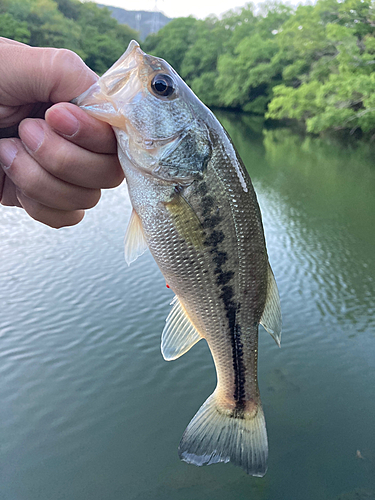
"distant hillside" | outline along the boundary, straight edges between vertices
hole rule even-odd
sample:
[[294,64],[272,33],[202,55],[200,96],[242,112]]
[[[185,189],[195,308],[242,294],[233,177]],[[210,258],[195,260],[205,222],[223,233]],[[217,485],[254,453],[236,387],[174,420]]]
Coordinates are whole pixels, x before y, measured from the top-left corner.
[[121,8],[100,4],[96,4],[100,7],[107,7],[112,13],[112,17],[116,19],[121,24],[126,24],[140,33],[140,40],[144,40],[150,33],[155,33],[172,20],[160,12],[140,11],[129,11]]

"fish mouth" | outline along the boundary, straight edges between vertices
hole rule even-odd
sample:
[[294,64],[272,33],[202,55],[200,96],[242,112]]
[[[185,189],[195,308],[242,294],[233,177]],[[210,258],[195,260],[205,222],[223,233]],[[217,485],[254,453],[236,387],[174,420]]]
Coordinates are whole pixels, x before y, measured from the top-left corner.
[[80,107],[96,118],[117,127],[124,127],[125,116],[120,112],[124,104],[128,104],[135,95],[142,90],[139,78],[137,78],[137,71],[146,55],[135,40],[132,40],[124,53],[95,83],[79,96],[70,102]]

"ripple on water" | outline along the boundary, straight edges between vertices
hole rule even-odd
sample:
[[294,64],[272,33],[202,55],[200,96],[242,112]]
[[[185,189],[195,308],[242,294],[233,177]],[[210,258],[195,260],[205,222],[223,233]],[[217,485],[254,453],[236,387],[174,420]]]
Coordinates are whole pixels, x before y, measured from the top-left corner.
[[[126,498],[137,498],[142,483],[150,499],[160,489],[160,498],[176,498],[184,490],[191,497],[190,484],[201,482],[195,491],[198,497],[210,475],[219,497],[226,483],[234,484],[236,498],[248,498],[250,484],[258,484],[230,467],[213,468],[203,472],[180,463],[175,451],[186,424],[215,387],[215,370],[206,342],[200,342],[182,357],[172,362],[164,362],[160,352],[160,338],[173,296],[148,252],[127,268],[123,256],[123,239],[130,212],[129,204],[125,201],[126,187],[104,193],[102,201],[78,227],[54,231],[11,209],[0,209],[0,253],[5,256],[0,271],[0,301],[2,305],[0,329],[0,437],[6,488],[13,493],[5,499],[48,500],[66,492],[66,498],[116,498],[126,492]],[[341,444],[349,441],[355,452],[362,438],[361,430],[374,411],[369,389],[373,387],[374,359],[374,311],[372,262],[356,260],[355,243],[344,227],[333,227],[331,222],[311,223],[303,203],[293,204],[283,195],[261,184],[256,186],[261,204],[270,259],[280,291],[283,316],[282,349],[278,349],[268,334],[260,329],[260,384],[269,429],[273,479],[263,484],[281,486],[282,495],[266,494],[266,498],[298,498],[289,494],[291,484],[302,482],[315,488],[307,470],[329,482],[320,463],[349,464]],[[176,491],[166,478],[178,478],[182,490]],[[372,447],[373,436],[366,433],[366,445]],[[212,498],[212,488],[200,495]],[[345,479],[339,469],[335,468],[337,476]],[[345,419],[342,428],[335,423]]]

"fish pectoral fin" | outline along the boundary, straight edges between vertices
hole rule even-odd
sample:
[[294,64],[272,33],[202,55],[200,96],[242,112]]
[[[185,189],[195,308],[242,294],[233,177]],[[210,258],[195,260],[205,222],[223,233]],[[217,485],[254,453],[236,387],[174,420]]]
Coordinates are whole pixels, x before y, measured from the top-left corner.
[[205,240],[205,231],[197,215],[194,210],[182,194],[177,193],[171,202],[165,203],[165,206],[173,220],[175,228],[180,236],[184,239],[186,243],[197,249],[203,249]]
[[166,324],[162,332],[161,351],[164,359],[168,361],[176,359],[185,353],[199,341],[202,337],[193,325],[187,315],[177,296],[176,295],[171,303],[173,307],[166,320]]
[[132,212],[126,232],[125,237],[125,262],[129,265],[137,259],[141,255],[145,252],[148,247],[145,238],[141,222],[139,217],[133,208]]
[[271,268],[268,263],[268,276],[267,295],[265,307],[261,318],[260,323],[270,334],[274,339],[280,348],[281,337],[282,323],[280,303],[280,300],[276,282]]

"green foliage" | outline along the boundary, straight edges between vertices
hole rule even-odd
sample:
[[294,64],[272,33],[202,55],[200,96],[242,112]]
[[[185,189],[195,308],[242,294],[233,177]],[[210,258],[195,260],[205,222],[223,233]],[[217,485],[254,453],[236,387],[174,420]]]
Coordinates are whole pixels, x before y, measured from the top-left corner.
[[265,108],[272,94],[272,87],[280,82],[282,67],[279,61],[274,58],[278,50],[278,46],[275,37],[276,33],[291,14],[291,8],[278,3],[268,3],[262,4],[259,16],[255,16],[253,7],[250,3],[237,18],[237,24],[232,27],[234,33],[227,44],[228,50],[217,58],[218,78],[215,86],[220,93],[219,106],[238,108],[255,113],[264,114]]
[[193,90],[207,105],[212,106],[216,105],[220,100],[221,93],[217,83],[218,76],[217,63],[218,58],[224,51],[224,47],[230,38],[230,33],[222,23],[217,22],[217,18],[209,18],[204,21],[198,21],[195,27],[195,35],[194,40],[186,52],[181,65],[181,75],[187,82]]
[[244,109],[263,114],[272,94],[272,88],[276,83],[280,83],[282,66],[279,61],[273,62],[272,59],[278,49],[274,33],[292,13],[292,9],[277,2],[267,2],[260,7],[260,12],[257,16],[251,3],[240,11],[230,11],[220,20],[213,16],[201,21],[191,17],[175,19],[156,34],[150,35],[143,45],[144,50],[167,60],[207,105]]
[[262,37],[260,33],[256,33],[243,39],[237,47],[233,56],[230,54],[224,54],[219,58],[218,65],[219,76],[217,83],[218,87],[225,87],[225,89],[221,94],[221,99],[223,104],[228,107],[244,107],[248,102],[258,98],[261,95],[265,95],[269,93],[268,89],[277,78],[281,71],[281,67],[270,63],[277,49],[277,45],[274,39]]
[[116,20],[111,17],[110,11],[106,8],[98,8],[96,4],[92,2],[88,2],[80,5],[80,12],[76,22],[79,26],[81,30],[81,42],[80,47],[83,52],[85,62],[96,72],[100,74],[104,73],[122,54],[131,40],[137,38],[137,33],[127,26],[119,24]]
[[78,53],[91,68],[98,73],[103,73],[121,56],[131,39],[137,39],[137,33],[126,25],[121,25],[111,17],[110,11],[106,8],[99,8],[94,2],[87,2],[83,3],[77,0],[0,0],[0,35],[9,38],[28,43],[33,46],[56,47],[67,48]]
[[[316,6],[299,7],[296,12],[298,23],[288,23],[288,33],[283,32],[280,37],[286,50],[286,35],[293,46],[296,39],[299,43],[291,49],[299,56],[294,59],[290,51],[288,55],[292,63],[283,70],[284,83],[274,88],[274,96],[269,105],[266,117],[275,119],[290,118],[302,121],[306,126],[308,132],[319,134],[325,131],[347,129],[353,132],[359,128],[365,134],[373,135],[375,131],[375,101],[373,92],[375,81],[374,65],[375,41],[375,26],[374,3],[363,0],[347,0],[339,3],[334,0],[318,0]],[[302,32],[308,29],[310,32],[303,45]],[[302,15],[305,8],[310,18],[304,20]],[[313,18],[315,23],[309,24]],[[315,27],[315,35],[311,32]]]
[[169,61],[204,102],[211,106],[240,109],[247,112],[263,115],[268,119],[293,119],[305,125],[307,131],[316,134],[331,130],[358,130],[370,136],[375,133],[375,99],[374,95],[375,43],[375,0],[318,0],[316,4],[300,5],[294,8],[276,1],[268,1],[260,5],[249,3],[243,9],[230,11],[220,19],[211,16],[202,22],[193,18],[182,18],[174,20],[158,33],[147,38],[143,48]]
[[9,12],[0,15],[0,30],[1,36],[21,42],[28,43],[30,39],[30,32],[28,29],[27,23],[23,21],[19,21],[14,18]]
[[192,17],[186,18],[177,18],[170,22],[155,34],[149,35],[143,44],[143,49],[147,52],[167,60],[174,68],[180,74],[182,63],[186,53],[191,45],[194,44],[196,32],[199,21]]
[[72,0],[56,0],[58,10],[67,18],[69,19],[78,20],[80,15],[80,2]]

